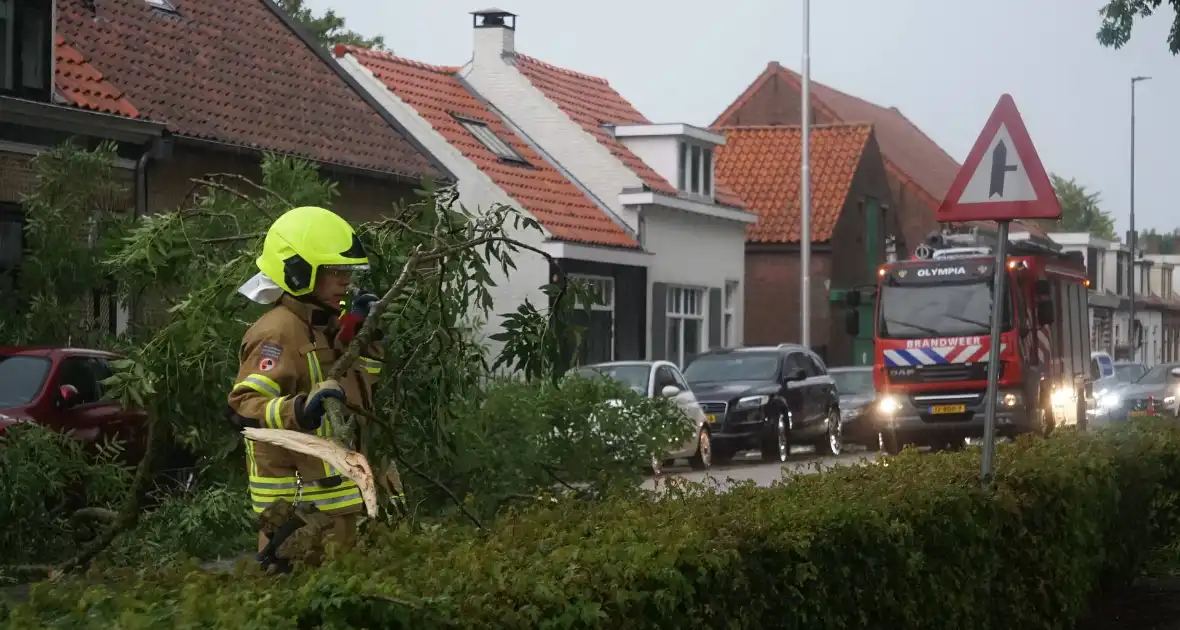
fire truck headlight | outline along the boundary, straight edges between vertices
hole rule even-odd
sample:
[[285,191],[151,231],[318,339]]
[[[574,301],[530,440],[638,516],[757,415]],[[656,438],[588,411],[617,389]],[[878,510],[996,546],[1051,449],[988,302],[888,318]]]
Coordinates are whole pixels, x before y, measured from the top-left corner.
[[1021,402],[1021,397],[1019,393],[1013,392],[1008,392],[999,394],[999,403],[1004,407],[1012,408],[1018,406]]
[[1073,392],[1069,389],[1063,387],[1055,390],[1052,394],[1050,399],[1051,403],[1054,407],[1064,407],[1073,398]]
[[885,396],[878,402],[878,411],[887,415],[891,415],[897,412],[901,406],[899,400],[892,396]]

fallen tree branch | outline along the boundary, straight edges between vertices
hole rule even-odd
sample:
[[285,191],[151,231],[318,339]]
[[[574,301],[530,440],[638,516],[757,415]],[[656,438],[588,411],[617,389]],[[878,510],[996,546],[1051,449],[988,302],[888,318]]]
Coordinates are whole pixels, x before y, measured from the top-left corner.
[[112,523],[118,519],[118,512],[109,509],[97,507],[86,507],[76,511],[71,515],[70,520],[75,522],[83,520],[94,520],[108,523]]
[[363,498],[368,516],[375,517],[378,512],[378,503],[373,472],[365,455],[347,449],[332,441],[312,435],[290,430],[274,429],[246,428],[242,432],[247,439],[274,445],[292,451],[313,456],[333,466],[345,476],[357,484]]
[[[486,529],[480,520],[471,512],[457,495],[441,482],[424,473],[400,456],[395,443],[395,456],[407,468],[413,473],[442,491],[451,499],[464,515],[468,519],[480,530]],[[355,405],[346,404],[347,408],[352,412],[361,416],[373,423],[392,429],[391,424],[384,421],[376,415]]]
[[115,519],[92,541],[87,545],[74,557],[58,565],[54,571],[55,575],[68,573],[85,567],[98,555],[110,546],[119,534],[134,526],[138,520],[140,512],[140,497],[147,489],[151,474],[151,468],[156,448],[157,428],[157,420],[149,416],[145,452],[137,466],[133,482]]

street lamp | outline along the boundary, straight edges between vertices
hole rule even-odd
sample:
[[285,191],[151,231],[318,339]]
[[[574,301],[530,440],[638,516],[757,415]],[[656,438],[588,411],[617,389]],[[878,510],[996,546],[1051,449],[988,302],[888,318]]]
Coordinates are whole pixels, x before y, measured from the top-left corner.
[[1129,333],[1131,337],[1132,360],[1138,360],[1139,328],[1137,324],[1135,303],[1136,283],[1137,235],[1135,225],[1135,87],[1138,82],[1151,79],[1146,76],[1137,76],[1130,79],[1131,95],[1130,173],[1130,197],[1129,220],[1130,225],[1129,244],[1130,248],[1129,283],[1130,309]]
[[801,278],[800,287],[801,292],[800,299],[801,312],[800,327],[800,343],[805,347],[810,347],[811,294],[810,287],[811,235],[810,144],[810,108],[809,31],[809,18],[810,0],[803,0],[803,35],[801,103],[801,132],[802,136],[801,175],[801,233],[800,252],[801,256],[800,269]]

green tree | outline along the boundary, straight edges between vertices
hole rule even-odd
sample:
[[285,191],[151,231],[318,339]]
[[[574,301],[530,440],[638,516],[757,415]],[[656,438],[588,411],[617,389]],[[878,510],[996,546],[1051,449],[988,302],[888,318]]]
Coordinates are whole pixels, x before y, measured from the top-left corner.
[[[1103,19],[1096,37],[1103,46],[1119,49],[1128,42],[1131,36],[1134,19],[1149,17],[1164,4],[1163,0],[1111,0],[1099,12]],[[1168,48],[1173,55],[1180,54],[1180,0],[1167,0],[1171,10],[1175,13],[1167,40]]]
[[336,14],[333,9],[328,9],[322,16],[316,16],[311,9],[305,6],[305,0],[277,0],[277,4],[286,12],[310,31],[317,42],[326,47],[331,47],[338,44],[345,44],[387,51],[383,36],[379,35],[370,38],[346,28],[344,19]]
[[1059,175],[1053,174],[1051,180],[1062,210],[1062,219],[1045,224],[1046,229],[1079,232],[1087,232],[1096,237],[1111,240],[1117,240],[1113,219],[1108,212],[1102,210],[1100,206],[1101,199],[1099,192],[1090,192],[1072,178],[1067,180]]

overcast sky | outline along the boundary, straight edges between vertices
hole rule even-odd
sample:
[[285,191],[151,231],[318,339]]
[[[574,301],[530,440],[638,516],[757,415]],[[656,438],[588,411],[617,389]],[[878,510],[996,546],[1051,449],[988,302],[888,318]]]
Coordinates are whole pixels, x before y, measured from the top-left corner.
[[[1172,150],[1180,139],[1180,60],[1167,51],[1168,14],[1137,23],[1131,44],[1119,51],[1100,47],[1095,38],[1102,0],[815,0],[811,7],[811,78],[884,106],[896,106],[961,163],[1002,92],[1012,93],[1047,170],[1073,179],[1102,194],[1103,207],[1114,215],[1120,233],[1129,227],[1130,77],[1143,74],[1154,78],[1137,87],[1137,169],[1136,206],[1138,227],[1169,231],[1180,224],[1175,195],[1168,192],[1180,176],[1180,161]],[[652,121],[709,124],[773,59],[795,70],[801,69],[802,0],[600,0],[578,3],[549,0],[432,0],[421,2],[358,0],[307,0],[317,11],[333,6],[355,31],[383,35],[396,54],[428,63],[461,65],[471,57],[471,12],[492,3],[518,15],[516,50],[554,64],[605,78]]]

